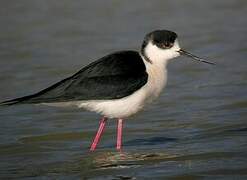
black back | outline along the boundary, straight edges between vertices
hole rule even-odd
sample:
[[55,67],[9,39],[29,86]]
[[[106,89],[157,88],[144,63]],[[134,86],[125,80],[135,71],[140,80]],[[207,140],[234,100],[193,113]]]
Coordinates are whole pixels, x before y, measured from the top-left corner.
[[19,103],[42,103],[61,102],[83,100],[104,100],[117,99],[125,97],[133,93],[147,83],[148,76],[146,70],[145,65],[141,57],[138,52],[134,51],[121,51],[106,56],[94,62],[83,68],[78,72],[70,77],[63,80],[35,94],[3,102],[2,104],[6,104],[9,105]]

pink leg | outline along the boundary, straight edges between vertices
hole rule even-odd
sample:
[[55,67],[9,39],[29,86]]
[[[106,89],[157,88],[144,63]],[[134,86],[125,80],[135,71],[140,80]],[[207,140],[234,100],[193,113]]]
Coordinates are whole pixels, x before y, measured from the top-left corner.
[[117,143],[116,148],[117,150],[121,150],[122,142],[122,131],[123,123],[123,119],[118,119],[117,132]]
[[107,118],[105,117],[103,117],[100,122],[100,124],[96,135],[95,136],[90,148],[90,151],[94,151],[95,150],[98,143],[101,137],[105,127],[105,122],[106,124]]

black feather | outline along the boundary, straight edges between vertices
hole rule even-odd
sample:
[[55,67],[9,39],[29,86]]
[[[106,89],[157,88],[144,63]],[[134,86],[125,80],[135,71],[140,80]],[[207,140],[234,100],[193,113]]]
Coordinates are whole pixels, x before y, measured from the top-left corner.
[[141,57],[138,52],[134,51],[121,51],[106,56],[94,62],[83,68],[75,74],[35,94],[2,102],[0,105],[10,105],[22,103],[43,103],[62,102],[84,100],[104,100],[117,99],[125,97],[132,94],[146,84],[148,77],[146,70],[145,65]]

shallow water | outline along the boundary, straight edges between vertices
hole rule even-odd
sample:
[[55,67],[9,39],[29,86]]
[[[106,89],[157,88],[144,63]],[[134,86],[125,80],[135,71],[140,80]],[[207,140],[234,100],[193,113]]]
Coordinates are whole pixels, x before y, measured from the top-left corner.
[[25,105],[0,108],[0,179],[14,178],[25,179],[162,179],[247,179],[247,97],[247,38],[246,34],[247,24],[246,18],[247,2],[243,0],[195,1],[190,0],[150,1],[80,1],[76,2],[60,0],[48,1],[28,1],[2,1],[0,8],[0,20],[1,24],[0,33],[0,100],[26,95],[37,91],[50,85],[59,80],[72,74],[88,63],[110,52],[125,49],[138,49],[145,34],[150,31],[160,28],[174,30],[179,34],[181,46],[198,55],[207,57],[218,64],[214,66],[196,63],[183,57],[178,58],[169,64],[169,74],[168,85],[158,100],[139,114],[124,122],[124,147],[121,153],[115,151],[116,131],[116,121],[109,121],[98,149],[95,153],[89,153],[88,149],[98,125],[99,115],[92,113],[71,108],[67,109],[42,106]]

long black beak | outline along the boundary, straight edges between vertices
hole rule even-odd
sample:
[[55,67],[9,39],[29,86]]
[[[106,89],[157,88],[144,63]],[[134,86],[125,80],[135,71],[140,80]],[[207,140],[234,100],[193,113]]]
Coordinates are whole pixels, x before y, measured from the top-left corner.
[[205,63],[213,65],[217,65],[215,63],[211,62],[208,61],[204,59],[190,53],[182,49],[181,48],[178,52],[182,55],[183,55],[187,56],[193,59],[194,60]]

